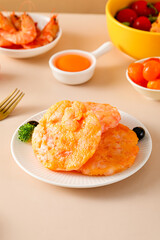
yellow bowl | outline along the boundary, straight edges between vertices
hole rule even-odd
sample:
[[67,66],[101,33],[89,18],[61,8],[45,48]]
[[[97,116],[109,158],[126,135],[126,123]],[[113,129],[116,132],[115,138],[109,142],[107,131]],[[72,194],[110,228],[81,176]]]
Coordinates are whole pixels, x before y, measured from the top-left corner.
[[[106,5],[106,14],[108,31],[111,39],[115,46],[116,46],[122,51],[128,55],[136,59],[140,59],[155,56],[160,56],[160,33],[154,33],[135,29],[124,25],[117,21],[114,17],[117,12],[118,11],[123,8],[128,6],[130,3],[135,2],[132,0],[108,0],[107,4]],[[155,1],[147,1],[150,2],[157,2]]]

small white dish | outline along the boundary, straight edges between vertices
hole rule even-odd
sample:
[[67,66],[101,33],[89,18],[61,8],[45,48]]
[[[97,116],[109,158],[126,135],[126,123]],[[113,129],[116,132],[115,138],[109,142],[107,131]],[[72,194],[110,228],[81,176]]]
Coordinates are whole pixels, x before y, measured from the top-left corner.
[[[60,27],[59,29],[59,33],[58,31],[57,36],[55,40],[50,43],[43,46],[31,49],[12,49],[4,48],[0,47],[0,53],[9,57],[14,58],[28,58],[37,56],[47,52],[48,51],[54,47],[58,42],[61,37],[62,33],[62,31]],[[38,27],[39,27],[41,31],[45,25],[49,22],[50,18],[46,16],[40,15],[42,14],[29,13],[33,20],[38,23]]]
[[[76,85],[81,84],[88,81],[93,76],[96,65],[96,59],[106,53],[112,49],[113,45],[111,42],[106,42],[93,52],[89,52],[80,50],[67,50],[61,51],[55,54],[51,57],[49,61],[49,65],[51,69],[53,75],[56,79],[62,83],[70,85]],[[55,62],[57,58],[57,57],[62,56],[67,54],[77,54],[85,57],[90,60],[91,64],[90,67],[82,71],[75,72],[71,72],[65,71],[59,69],[55,66]]]
[[[128,70],[126,70],[126,77],[129,82],[134,88],[134,89],[145,97],[151,100],[160,100],[160,90],[148,89],[150,88],[143,87],[137,84],[132,81],[128,74]],[[134,62],[136,63],[140,62],[140,63],[146,60],[152,58],[150,57],[148,58],[147,58],[136,61]],[[154,58],[159,58],[160,60],[160,57],[156,57]]]
[[[136,172],[143,167],[143,166],[148,160],[152,150],[152,140],[150,135],[148,131],[142,123],[135,118],[125,112],[119,111],[121,115],[121,123],[127,126],[131,129],[138,126],[144,128],[145,132],[145,136],[138,144],[139,148],[139,152],[134,163],[131,167],[124,171],[110,176],[86,176],[79,173],[67,172],[55,172],[48,169],[43,166],[35,157],[32,148],[31,144],[21,142],[18,138],[18,127],[13,136],[11,142],[11,152],[14,159],[18,166],[28,174],[35,178],[39,180],[53,185],[70,188],[90,188],[103,186],[111,184],[122,180],[132,175]],[[43,115],[47,111],[43,111],[33,116],[26,120],[23,124],[31,120],[39,121]]]

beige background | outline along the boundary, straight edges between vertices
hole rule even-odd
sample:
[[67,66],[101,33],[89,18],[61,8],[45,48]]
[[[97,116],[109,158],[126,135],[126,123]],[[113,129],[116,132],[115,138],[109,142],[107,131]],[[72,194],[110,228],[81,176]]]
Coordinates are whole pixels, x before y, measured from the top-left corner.
[[[160,102],[152,101],[146,99],[135,91],[126,79],[125,74],[126,69],[130,63],[135,60],[125,55],[115,48],[109,53],[98,59],[95,73],[93,78],[85,84],[77,86],[69,86],[61,84],[54,79],[48,64],[49,58],[56,52],[64,49],[75,48],[91,51],[95,49],[101,44],[109,39],[107,31],[105,15],[82,15],[60,14],[59,18],[63,33],[61,40],[56,47],[44,55],[34,58],[21,60],[11,59],[0,54],[0,100],[7,96],[11,91],[17,87],[25,92],[25,96],[22,101],[8,118],[0,122],[0,240],[97,240],[160,240],[160,149],[159,145],[160,141]],[[147,128],[152,136],[153,144],[153,151],[149,160],[143,168],[129,178],[117,183],[103,187],[92,189],[70,189],[53,186],[37,180],[28,175],[21,169],[17,165],[13,159],[10,149],[10,144],[11,138],[16,128],[24,121],[31,116],[47,108],[56,102],[63,99],[109,103],[119,109],[132,115],[141,121]]]
[[0,3],[0,9],[4,11],[14,11],[12,10],[19,11],[23,11],[48,12],[52,12],[63,13],[61,12],[68,13],[104,13],[105,11],[105,5],[107,0],[1,0]]

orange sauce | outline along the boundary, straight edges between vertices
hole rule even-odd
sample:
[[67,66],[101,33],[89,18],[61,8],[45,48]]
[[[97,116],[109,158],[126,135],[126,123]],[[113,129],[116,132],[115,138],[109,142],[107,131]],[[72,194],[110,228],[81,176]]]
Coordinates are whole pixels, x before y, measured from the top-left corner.
[[58,69],[69,72],[75,72],[82,71],[90,67],[91,63],[91,62],[88,58],[81,55],[75,54],[65,54],[67,55],[62,55],[56,58],[55,65]]

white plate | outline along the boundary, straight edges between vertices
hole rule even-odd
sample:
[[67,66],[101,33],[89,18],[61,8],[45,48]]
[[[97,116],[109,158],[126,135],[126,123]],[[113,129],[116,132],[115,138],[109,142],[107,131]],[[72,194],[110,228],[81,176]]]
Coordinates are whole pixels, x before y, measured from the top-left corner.
[[[139,152],[137,156],[134,164],[128,169],[124,171],[111,176],[94,176],[96,177],[81,175],[83,174],[66,172],[67,173],[55,172],[50,170],[44,167],[34,156],[31,144],[21,142],[18,138],[18,128],[15,132],[12,138],[11,143],[11,151],[14,159],[19,166],[27,173],[33,177],[45,182],[48,183],[59,186],[73,188],[90,188],[102,186],[117,182],[126,178],[130,176],[139,170],[147,161],[151,153],[152,147],[152,142],[151,137],[148,131],[142,123],[135,118],[128,114],[121,111],[119,111],[121,115],[121,123],[127,126],[131,129],[135,127],[140,126],[145,129],[145,136],[138,144],[139,148]],[[33,116],[26,120],[23,124],[31,120],[39,121],[43,115],[47,111],[43,111]]]
[[[58,42],[62,34],[62,32],[61,28],[60,28],[58,33],[56,39],[50,43],[43,46],[31,49],[9,49],[0,47],[0,53],[9,57],[16,58],[25,58],[34,57],[44,53],[48,51],[54,47]],[[36,22],[38,23],[38,27],[42,30],[45,25],[49,22],[50,18],[46,16],[44,16],[40,14],[29,13],[29,15],[33,18],[34,22]]]

